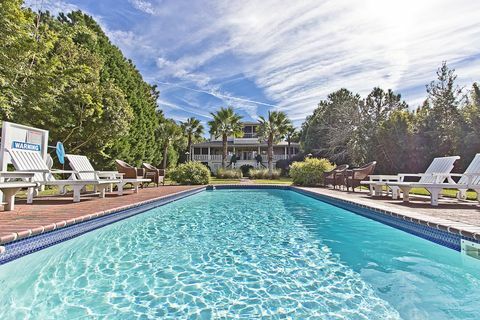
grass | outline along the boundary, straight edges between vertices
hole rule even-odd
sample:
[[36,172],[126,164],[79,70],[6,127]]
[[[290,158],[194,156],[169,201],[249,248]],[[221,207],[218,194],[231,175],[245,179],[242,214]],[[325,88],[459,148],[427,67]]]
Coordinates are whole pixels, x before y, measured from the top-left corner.
[[292,183],[292,179],[290,178],[280,177],[282,178],[270,180],[268,179],[258,179],[252,180],[254,184],[274,184],[291,185]]
[[[250,180],[255,184],[274,184],[291,185],[292,183],[292,179],[283,177],[282,178],[269,180],[271,179],[258,179]],[[220,179],[215,177],[211,177],[210,180],[210,184],[240,184],[240,179]]]

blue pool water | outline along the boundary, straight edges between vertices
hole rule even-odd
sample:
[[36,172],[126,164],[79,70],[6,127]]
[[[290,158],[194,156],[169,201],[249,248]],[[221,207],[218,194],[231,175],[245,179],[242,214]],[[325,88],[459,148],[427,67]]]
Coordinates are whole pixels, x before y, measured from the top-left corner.
[[281,190],[219,190],[204,192],[158,208],[0,266],[0,319],[75,319],[94,318],[117,319],[216,319],[221,318],[270,319],[478,319],[477,303],[480,298],[480,263],[459,253],[336,207],[291,191]]

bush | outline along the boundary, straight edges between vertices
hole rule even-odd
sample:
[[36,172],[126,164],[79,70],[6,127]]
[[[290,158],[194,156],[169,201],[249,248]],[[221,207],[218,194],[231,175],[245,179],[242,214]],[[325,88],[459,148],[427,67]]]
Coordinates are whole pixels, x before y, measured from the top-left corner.
[[312,158],[308,158],[301,162],[295,162],[291,165],[290,170],[290,176],[293,180],[293,184],[304,186],[312,186],[319,185],[323,184],[323,173],[331,170],[335,167],[329,160],[322,158],[323,159]]
[[255,179],[278,179],[281,175],[281,170],[279,169],[274,169],[272,172],[272,176],[270,177],[268,169],[251,169],[249,172],[249,174],[250,178]]
[[250,177],[249,172],[252,168],[253,169],[255,168],[251,165],[245,164],[240,167],[240,169],[242,172],[243,177]]
[[218,168],[217,172],[216,177],[222,179],[238,179],[242,178],[242,171],[239,169],[230,169]]
[[200,185],[209,183],[210,173],[209,169],[204,165],[198,162],[192,162],[189,162],[181,164],[177,167],[169,172],[169,175],[172,180],[180,184],[189,185]]

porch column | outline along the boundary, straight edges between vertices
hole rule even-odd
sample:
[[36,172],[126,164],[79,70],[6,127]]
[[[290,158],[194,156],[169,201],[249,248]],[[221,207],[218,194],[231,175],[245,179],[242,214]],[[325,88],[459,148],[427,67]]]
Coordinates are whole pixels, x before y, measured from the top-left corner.
[[289,147],[285,146],[284,149],[285,153],[283,154],[285,154],[284,159],[287,159],[287,148]]
[[207,161],[210,161],[210,147],[208,147],[208,154]]

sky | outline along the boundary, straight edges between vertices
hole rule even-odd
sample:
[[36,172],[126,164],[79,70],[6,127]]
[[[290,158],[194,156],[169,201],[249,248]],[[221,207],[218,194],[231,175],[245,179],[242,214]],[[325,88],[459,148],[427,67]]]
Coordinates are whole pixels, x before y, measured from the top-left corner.
[[302,1],[240,0],[236,1],[124,0],[28,0],[25,4],[36,10],[48,10],[55,13],[81,9],[96,19],[110,38],[137,67],[147,82],[157,85],[160,91],[159,105],[167,116],[179,121],[194,116],[204,123],[212,119],[210,114],[223,106],[231,106],[248,121],[256,120],[271,110],[284,111],[298,127],[304,120],[329,93],[344,87],[365,97],[375,86],[401,93],[413,110],[426,98],[425,85],[435,79],[436,70],[444,60],[456,70],[458,84],[467,87],[480,79],[480,1],[468,0],[332,0]]

